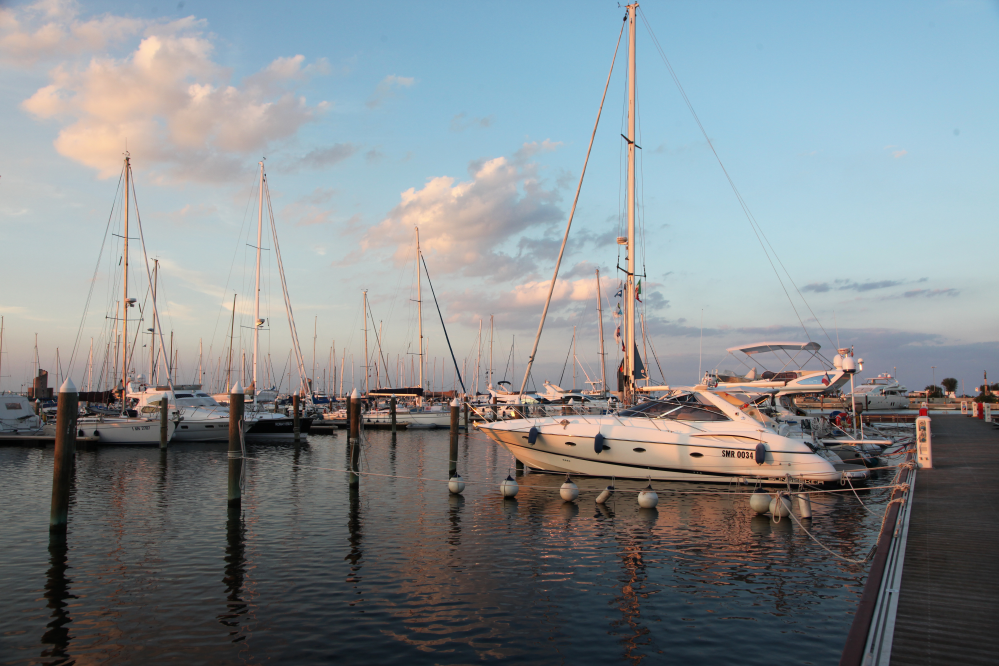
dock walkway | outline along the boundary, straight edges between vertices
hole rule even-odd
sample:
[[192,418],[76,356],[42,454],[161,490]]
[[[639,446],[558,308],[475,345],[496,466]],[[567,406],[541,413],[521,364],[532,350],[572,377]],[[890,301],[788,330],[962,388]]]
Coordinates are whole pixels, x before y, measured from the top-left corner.
[[999,664],[999,431],[983,421],[961,416],[935,416],[932,420],[933,469],[920,470],[917,475],[904,560],[891,655],[891,665]]

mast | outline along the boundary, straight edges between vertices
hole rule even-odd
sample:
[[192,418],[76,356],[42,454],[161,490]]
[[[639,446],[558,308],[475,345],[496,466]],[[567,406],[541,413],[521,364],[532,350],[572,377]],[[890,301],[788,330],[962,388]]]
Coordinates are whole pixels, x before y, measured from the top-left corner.
[[493,360],[494,323],[494,316],[490,314],[490,344],[489,367],[489,384],[488,386],[489,390],[493,390],[494,377],[493,376],[494,371]]
[[196,384],[203,385],[203,361],[202,340],[203,339],[199,338],[199,354],[198,377]]
[[128,299],[128,231],[130,196],[130,157],[126,151],[125,162],[125,194],[123,246],[123,298],[122,309],[123,313],[122,322],[121,356],[122,360],[122,388],[121,398],[123,414],[126,407],[127,363],[127,311],[129,306]]
[[480,317],[479,325],[479,329],[477,343],[477,354],[475,371],[476,373],[473,392],[478,395],[479,377],[481,373],[481,348],[482,326],[482,320]]
[[230,334],[230,342],[227,363],[227,368],[226,391],[228,392],[232,386],[231,382],[232,344],[234,337],[234,321],[236,305],[236,295],[234,292]]
[[262,232],[262,215],[264,172],[264,164],[262,159],[259,163],[260,169],[258,203],[258,222],[256,252],[255,285],[255,295],[254,318],[252,373],[253,391],[253,403],[256,407],[258,388],[257,384],[258,376],[258,346],[259,330],[262,323],[259,310],[260,300],[260,275]]
[[366,397],[369,393],[369,382],[368,378],[369,372],[369,360],[368,339],[367,335],[368,331],[367,324],[367,290],[363,290],[364,326],[364,344],[365,350],[364,363],[365,377],[364,377],[365,393]]
[[636,195],[635,167],[636,115],[636,16],[638,2],[627,6],[629,23],[628,122],[627,194],[628,254],[626,287],[625,291],[626,311],[625,317],[626,331],[625,350],[624,355],[625,361],[624,402],[629,405],[635,402],[635,362],[634,353],[636,348],[635,329],[635,280],[636,258],[635,217]]
[[596,283],[597,301],[598,319],[599,325],[598,329],[599,333],[599,354],[601,362],[601,376],[602,386],[601,391],[604,396],[607,392],[606,373],[604,337],[602,311],[602,295],[600,289],[600,282],[599,269],[596,269]]
[[[0,316],[0,383],[2,383],[2,364],[3,342],[3,324],[4,320],[3,316]],[[92,338],[91,340],[91,360],[92,358]],[[88,387],[88,391],[90,390]]]
[[574,325],[573,330],[572,346],[573,366],[573,378],[572,391],[575,392],[576,390],[576,376],[577,378],[576,369],[576,325]]
[[[419,344],[419,380],[421,389],[424,388],[424,350],[422,322],[422,274],[420,268],[421,254],[419,238],[419,228],[415,227],[416,234],[417,290],[418,320]],[[417,404],[422,405],[423,401],[422,395],[417,397]]]
[[148,382],[149,386],[155,386],[154,380],[155,368],[155,346],[156,314],[155,303],[156,303],[158,279],[158,259],[154,259],[153,277],[154,277],[151,293],[154,306],[152,318],[152,326],[149,330],[151,335],[150,352],[150,366]]
[[314,384],[316,376],[316,354],[317,334],[318,316],[315,314],[314,323],[314,337],[313,360],[313,371],[311,380],[308,382],[311,394],[315,393],[315,389]]
[[[88,360],[88,369],[87,392],[92,392],[92,372],[93,350],[93,338],[91,338],[89,355]],[[2,353],[2,320],[0,320],[0,353]]]

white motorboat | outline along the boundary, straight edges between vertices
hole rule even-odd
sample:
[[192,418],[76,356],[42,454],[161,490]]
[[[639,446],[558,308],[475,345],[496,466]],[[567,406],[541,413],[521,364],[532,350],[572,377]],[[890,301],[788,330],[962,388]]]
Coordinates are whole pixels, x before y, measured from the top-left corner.
[[843,397],[851,405],[855,400],[857,408],[865,411],[874,410],[905,409],[909,407],[909,402],[907,389],[888,373],[883,373],[874,378],[870,378],[855,388],[852,393],[845,393]]
[[158,420],[161,407],[160,404],[164,397],[168,400],[168,407],[172,419],[177,421],[173,440],[181,442],[193,441],[216,442],[228,442],[229,411],[198,385],[187,386],[175,385],[172,391],[167,387],[140,386],[137,391],[129,392],[128,397],[136,401],[135,409],[139,414]]
[[478,425],[479,429],[532,469],[550,472],[658,480],[720,482],[740,481],[784,484],[788,479],[810,483],[838,482],[842,477],[831,462],[819,455],[805,441],[781,435],[753,415],[754,408],[736,406],[710,390],[676,390],[668,397],[649,400],[614,414],[595,416],[559,416],[505,421]]
[[5,436],[16,435],[22,436],[43,434],[44,423],[41,417],[35,413],[30,400],[26,397],[18,394],[4,393],[0,395],[0,434]]
[[[645,268],[636,264],[636,129],[635,46],[637,3],[627,5],[629,32],[628,133],[624,136],[628,150],[627,237],[619,237],[618,244],[626,246],[627,267],[619,266],[625,275],[622,293],[624,302],[622,348],[625,355],[619,370],[622,402],[630,407],[607,415],[559,415],[480,424],[479,429],[529,467],[549,472],[660,480],[726,482],[739,481],[776,484],[791,482],[818,483],[839,482],[843,473],[808,440],[788,436],[788,429],[763,416],[751,401],[743,402],[702,385],[689,390],[658,387],[666,396],[639,402],[639,379],[648,379],[638,352],[636,306],[641,291],[635,277]],[[814,383],[819,392],[846,381],[843,369],[828,368],[786,377],[771,377],[774,390],[783,390],[790,384],[793,393]],[[819,349],[816,343],[762,343],[767,351],[786,351],[790,344],[811,357]],[[549,295],[520,390],[526,387],[551,299]],[[757,381],[755,375],[739,377],[732,387]],[[557,262],[549,294],[553,292],[559,269]],[[755,345],[739,351],[756,353]],[[563,246],[569,234],[570,215]]]
[[[110,416],[80,417],[77,422],[77,436],[98,437],[98,444],[129,445],[158,445],[160,441],[160,419],[158,415],[150,418],[140,417],[124,417]],[[176,427],[176,421],[170,418],[167,423],[167,441],[172,440]]]

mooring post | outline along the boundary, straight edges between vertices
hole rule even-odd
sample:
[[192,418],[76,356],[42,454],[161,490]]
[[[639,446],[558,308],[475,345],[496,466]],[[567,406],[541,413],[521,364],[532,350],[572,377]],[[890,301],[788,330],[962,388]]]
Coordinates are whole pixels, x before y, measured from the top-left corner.
[[356,387],[351,395],[349,421],[349,434],[348,441],[350,449],[350,466],[349,485],[353,487],[359,486],[359,460],[361,443],[360,438],[361,404]]
[[349,426],[352,412],[351,409],[352,402],[351,395],[348,394],[345,398],[345,414],[347,422],[348,430],[348,436],[350,431]]
[[300,441],[300,419],[299,415],[300,407],[300,395],[296,393],[293,397],[293,423],[294,441],[297,445]]
[[450,404],[450,435],[449,458],[449,479],[453,477],[457,474],[458,440],[459,422],[459,412],[460,408],[457,398],[454,398]]
[[497,401],[496,396],[491,396],[490,399],[492,419],[493,423],[498,420],[498,414]]
[[228,460],[228,499],[229,507],[241,505],[241,495],[240,480],[242,468],[242,451],[241,438],[245,405],[243,388],[238,380],[230,390],[229,403],[229,437]]
[[391,431],[394,436],[397,431],[397,401],[394,395],[390,399],[391,430]]
[[466,435],[468,434],[469,424],[469,404],[466,397],[466,401],[462,404],[464,404],[464,428]]
[[50,532],[63,533],[67,530],[69,503],[69,489],[74,466],[78,401],[78,393],[71,379],[67,378],[59,391],[58,400],[55,443],[53,461],[53,482],[50,517]]
[[163,394],[161,399],[160,416],[160,438],[159,445],[161,449],[166,449],[168,444],[168,425],[169,411],[167,395]]

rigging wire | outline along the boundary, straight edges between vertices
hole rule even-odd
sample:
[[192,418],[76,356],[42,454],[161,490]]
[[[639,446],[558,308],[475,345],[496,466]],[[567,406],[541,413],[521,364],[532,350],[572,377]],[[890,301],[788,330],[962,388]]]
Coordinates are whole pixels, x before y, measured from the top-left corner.
[[[810,335],[771,257],[771,252],[784,271],[795,290],[816,322],[832,345],[831,339],[798,287],[752,213],[728,172],[691,103],[643,11],[639,8],[639,13],[669,73],[719,165],[735,196],[758,240],[787,297],[792,308],[807,337],[811,340]],[[770,253],[766,250],[770,246]]]

